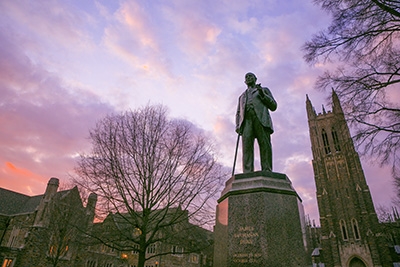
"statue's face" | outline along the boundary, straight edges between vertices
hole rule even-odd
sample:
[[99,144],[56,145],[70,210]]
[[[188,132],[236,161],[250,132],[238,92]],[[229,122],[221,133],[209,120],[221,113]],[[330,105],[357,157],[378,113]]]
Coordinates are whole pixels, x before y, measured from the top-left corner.
[[256,80],[257,80],[256,76],[252,73],[247,73],[245,76],[245,82],[247,85],[251,84],[255,84]]

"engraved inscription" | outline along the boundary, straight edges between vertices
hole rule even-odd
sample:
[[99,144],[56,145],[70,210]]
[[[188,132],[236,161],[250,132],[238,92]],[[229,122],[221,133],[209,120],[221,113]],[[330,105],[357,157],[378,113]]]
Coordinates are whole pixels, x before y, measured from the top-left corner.
[[238,231],[233,235],[234,238],[239,239],[239,243],[242,245],[254,244],[255,238],[256,238],[260,235],[258,233],[254,231],[254,227],[246,226],[242,227],[239,227]]
[[261,259],[262,255],[261,253],[237,253],[233,254],[233,262],[238,263],[259,263]]
[[235,239],[239,244],[239,246],[243,246],[238,250],[242,251],[232,254],[232,261],[235,263],[244,264],[248,264],[252,263],[259,264],[262,262],[263,254],[259,252],[258,243],[259,234],[254,227],[250,226],[240,226],[233,235],[233,239]]

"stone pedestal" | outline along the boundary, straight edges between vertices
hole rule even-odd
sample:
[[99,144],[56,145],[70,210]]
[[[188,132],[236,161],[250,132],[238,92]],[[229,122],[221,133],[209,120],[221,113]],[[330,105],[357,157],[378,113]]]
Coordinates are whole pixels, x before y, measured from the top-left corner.
[[238,174],[229,179],[218,201],[216,223],[214,230],[215,237],[214,248],[214,266],[221,267],[279,267],[304,266],[308,266],[303,206],[300,199],[287,176],[283,174],[271,172],[255,172],[247,174]]

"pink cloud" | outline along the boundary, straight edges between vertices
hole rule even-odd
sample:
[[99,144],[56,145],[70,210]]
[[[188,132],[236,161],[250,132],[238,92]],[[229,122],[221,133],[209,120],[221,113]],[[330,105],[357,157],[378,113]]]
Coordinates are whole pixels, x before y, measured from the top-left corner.
[[203,6],[191,6],[187,3],[181,3],[181,4],[163,8],[163,15],[166,22],[170,23],[174,26],[172,28],[176,38],[176,44],[182,52],[189,56],[193,60],[198,61],[206,59],[203,57],[211,51],[218,40],[218,38],[222,31],[222,29],[215,24],[204,15]]
[[78,88],[67,88],[59,77],[45,70],[39,64],[33,64],[20,48],[18,41],[11,35],[0,30],[0,58],[5,59],[0,61],[0,122],[2,126],[0,133],[0,167],[2,165],[1,186],[23,193],[41,193],[49,178],[54,176],[63,179],[68,179],[68,171],[72,171],[75,164],[74,155],[88,148],[87,136],[89,128],[93,126],[97,119],[114,110],[104,103],[95,95]]
[[170,62],[165,52],[160,46],[160,37],[158,34],[161,30],[152,18],[154,15],[145,10],[140,4],[132,2],[123,2],[118,10],[113,14],[113,18],[108,26],[104,30],[103,42],[110,51],[121,59],[129,63],[139,75],[147,75],[151,77],[163,75],[167,77],[172,77]]
[[28,170],[18,168],[15,166],[10,162],[6,162],[5,164],[5,168],[6,172],[7,173],[20,176],[24,178],[30,178],[37,177],[39,176],[35,174]]
[[146,16],[146,13],[143,12],[143,8],[138,3],[130,2],[126,2],[121,5],[120,10],[116,13],[117,18],[122,24],[127,26],[127,27],[136,38],[135,38],[138,42],[140,46],[144,47],[148,47],[153,50],[158,50],[158,46],[154,36],[150,30],[149,32],[149,25],[151,25],[150,16]]
[[2,162],[4,163],[0,168],[1,172],[0,181],[0,187],[1,187],[18,192],[26,194],[40,194],[43,192],[45,185],[45,181],[43,177],[34,172],[27,169],[21,168],[17,166],[10,162]]
[[[9,31],[22,32],[17,36],[26,40],[18,45],[23,45],[30,49],[43,50],[43,43],[54,46],[68,47],[68,49],[73,49],[77,47],[83,47],[87,45],[90,40],[80,26],[88,19],[88,15],[81,10],[75,8],[71,5],[63,5],[63,2],[55,1],[48,1],[45,3],[38,1],[14,0],[16,1],[2,1],[0,4],[3,16],[2,20],[12,21],[13,23],[9,25]],[[41,40],[42,46],[36,40]]]

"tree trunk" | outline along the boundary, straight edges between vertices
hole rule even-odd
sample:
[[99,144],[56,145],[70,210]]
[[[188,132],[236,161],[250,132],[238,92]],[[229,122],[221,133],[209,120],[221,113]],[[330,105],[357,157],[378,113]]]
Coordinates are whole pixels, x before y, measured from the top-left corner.
[[146,243],[146,233],[145,229],[143,229],[139,238],[139,246],[140,246],[139,250],[138,267],[143,267],[145,266],[146,256],[146,252],[147,248]]
[[145,262],[146,258],[145,259],[146,253],[145,249],[144,251],[140,250],[139,253],[138,263],[138,267],[143,267],[145,266]]

